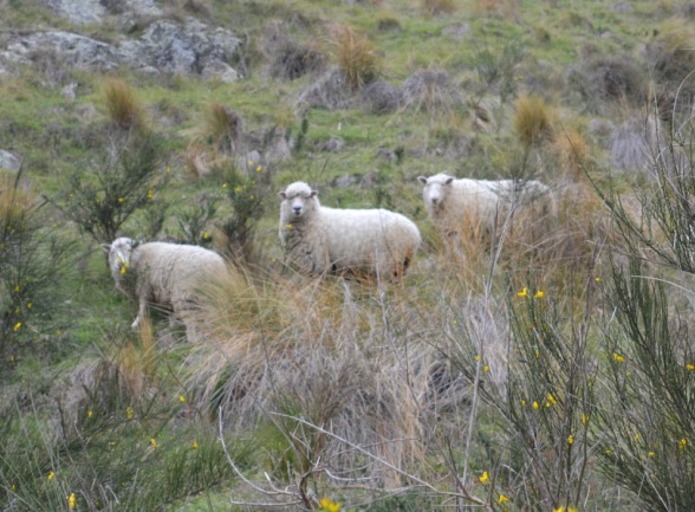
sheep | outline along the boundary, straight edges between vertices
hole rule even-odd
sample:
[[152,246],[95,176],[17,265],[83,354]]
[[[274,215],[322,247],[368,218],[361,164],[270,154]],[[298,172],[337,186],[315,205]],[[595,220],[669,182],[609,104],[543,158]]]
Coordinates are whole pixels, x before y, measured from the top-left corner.
[[411,263],[421,242],[420,232],[415,224],[405,216],[385,209],[338,209],[321,206],[318,197],[318,192],[305,183],[300,181],[288,185],[280,194],[281,199],[279,235],[288,262],[298,267],[301,272],[311,275],[335,274],[365,276],[379,280],[392,281],[403,276]]
[[494,234],[508,214],[520,207],[535,203],[543,203],[543,207],[553,209],[554,200],[548,186],[536,180],[497,180],[457,179],[443,172],[430,177],[419,176],[418,180],[424,184],[423,197],[428,214],[438,231],[445,236],[460,235],[463,229],[471,230],[469,235],[478,235],[489,236]]
[[198,246],[158,242],[140,243],[128,237],[119,237],[110,244],[102,244],[102,249],[108,256],[108,264],[118,290],[138,302],[138,313],[131,325],[132,329],[137,329],[146,317],[149,304],[155,304],[172,310],[172,320],[179,320],[184,324],[189,341],[194,341],[194,333],[188,315],[195,307],[203,286],[226,273],[227,269],[225,262],[219,254]]

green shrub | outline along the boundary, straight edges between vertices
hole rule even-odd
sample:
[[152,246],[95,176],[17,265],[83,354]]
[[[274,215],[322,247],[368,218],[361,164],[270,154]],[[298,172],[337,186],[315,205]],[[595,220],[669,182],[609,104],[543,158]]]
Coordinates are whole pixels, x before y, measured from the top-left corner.
[[60,306],[55,293],[68,260],[67,253],[70,245],[52,234],[45,206],[30,191],[22,179],[21,169],[16,176],[0,175],[0,369],[4,369],[5,365],[13,366],[20,351],[33,346],[45,336],[55,312]]
[[77,168],[69,175],[66,189],[57,197],[52,200],[68,219],[74,222],[81,231],[88,234],[98,243],[107,243],[113,241],[123,226],[136,212],[149,210],[157,212],[152,219],[151,226],[161,227],[166,206],[162,204],[160,193],[165,189],[170,177],[170,169],[162,166],[162,139],[154,133],[134,130],[126,133],[118,145],[113,156],[105,155],[100,164],[87,169]]

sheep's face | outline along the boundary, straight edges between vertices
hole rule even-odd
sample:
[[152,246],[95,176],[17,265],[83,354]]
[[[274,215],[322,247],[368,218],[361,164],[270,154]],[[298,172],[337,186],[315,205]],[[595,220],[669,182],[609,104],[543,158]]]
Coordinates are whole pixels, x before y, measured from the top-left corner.
[[423,191],[423,198],[426,206],[434,211],[436,211],[442,208],[451,189],[451,185],[454,180],[454,178],[445,174],[438,174],[429,178],[427,177],[421,176],[417,179],[425,185]]
[[318,192],[312,189],[306,184],[302,182],[296,182],[289,186],[282,192],[280,192],[280,196],[283,200],[281,207],[283,211],[284,218],[296,221],[306,217],[318,207]]
[[121,237],[116,239],[113,243],[102,245],[102,249],[108,253],[108,259],[109,267],[114,277],[125,276],[127,273],[130,266],[131,253],[137,244],[134,240],[126,237]]

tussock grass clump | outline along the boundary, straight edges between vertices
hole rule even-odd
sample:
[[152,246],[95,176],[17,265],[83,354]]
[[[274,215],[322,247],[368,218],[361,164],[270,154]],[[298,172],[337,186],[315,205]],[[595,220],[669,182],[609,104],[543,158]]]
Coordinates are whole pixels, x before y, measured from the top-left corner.
[[454,0],[421,0],[421,8],[426,14],[434,16],[452,14],[456,11],[457,7]]
[[143,110],[136,96],[135,90],[128,83],[123,80],[115,78],[109,78],[103,83],[101,88],[102,100],[110,118],[114,125],[123,130],[128,130],[140,128],[145,128],[145,120]]
[[335,57],[337,59],[338,65],[348,84],[353,90],[361,87],[371,82],[378,77],[380,70],[379,56],[376,46],[366,37],[347,25],[336,25],[331,28],[330,39]]
[[692,49],[695,45],[695,30],[690,22],[683,19],[671,19],[664,22],[653,41],[648,44],[646,51],[646,57],[653,67],[657,84],[666,92],[674,94],[680,89],[685,105],[690,105],[692,97],[695,92],[695,80],[692,76],[692,72],[695,68],[695,53]]
[[241,144],[244,133],[244,121],[240,114],[229,107],[218,103],[212,103],[204,112],[202,132],[201,134],[203,138],[213,141],[219,150],[234,153],[236,148]]
[[648,90],[647,86],[648,80],[641,66],[628,56],[619,57],[599,57],[591,59],[584,65],[587,85],[586,100],[593,101],[596,96],[604,100],[623,102],[629,105],[642,106],[647,99]]
[[401,84],[402,105],[405,109],[417,112],[423,111],[428,113],[432,116],[438,116],[444,114],[451,114],[454,110],[462,105],[462,99],[459,93],[450,80],[449,75],[445,70],[418,70]]
[[327,60],[325,55],[320,51],[309,46],[299,45],[288,41],[275,52],[275,57],[271,65],[271,76],[283,80],[294,80],[308,73],[319,71],[324,68]]
[[[423,462],[426,423],[434,420],[432,407],[424,398],[439,393],[439,407],[446,408],[446,402],[459,403],[462,397],[455,392],[455,379],[448,378],[437,349],[407,333],[416,331],[414,312],[408,306],[409,297],[395,289],[387,296],[376,297],[373,289],[335,279],[310,281],[298,277],[253,284],[234,282],[223,284],[216,289],[204,315],[211,319],[209,340],[195,350],[189,359],[190,389],[197,389],[203,402],[208,404],[213,414],[221,413],[225,429],[274,429],[282,439],[282,449],[272,454],[275,477],[284,482],[295,474],[309,474],[319,482],[319,476],[313,474],[313,464],[320,459],[330,466],[335,474],[349,479],[361,476],[367,485],[400,485],[403,477],[394,467],[406,473]],[[388,329],[381,320],[388,317]]]
[[547,138],[552,135],[552,115],[548,106],[542,98],[538,96],[532,96],[522,95],[517,101],[514,116],[513,123],[516,135],[521,143],[525,148],[529,148],[540,143]]

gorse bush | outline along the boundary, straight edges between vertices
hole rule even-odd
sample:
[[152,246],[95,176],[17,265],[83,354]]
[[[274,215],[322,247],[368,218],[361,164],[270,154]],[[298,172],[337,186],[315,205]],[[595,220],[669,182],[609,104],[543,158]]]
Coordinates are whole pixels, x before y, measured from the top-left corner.
[[614,266],[611,302],[615,307],[614,317],[607,325],[604,357],[605,371],[602,380],[607,388],[597,411],[598,426],[595,436],[600,445],[598,456],[601,470],[605,477],[630,490],[651,510],[670,511],[688,511],[695,499],[695,490],[691,484],[695,479],[695,461],[693,441],[695,437],[695,408],[693,402],[695,391],[695,354],[688,330],[690,311],[676,311],[670,301],[668,288],[676,285],[650,278],[637,256],[632,256],[626,269]]
[[52,316],[60,306],[56,302],[55,284],[59,282],[65,269],[69,244],[61,241],[47,228],[45,205],[32,193],[21,171],[15,175],[0,175],[0,370],[0,376],[6,367],[12,367],[22,350],[34,346],[40,340],[46,341],[45,335],[50,328]]
[[135,130],[126,134],[115,148],[114,153],[105,156],[100,164],[87,170],[78,169],[71,173],[65,190],[59,195],[53,201],[68,219],[74,222],[81,231],[88,234],[98,243],[107,243],[113,241],[123,226],[137,211],[150,210],[155,213],[150,226],[161,227],[166,206],[162,204],[160,193],[165,189],[170,177],[170,168],[163,165],[161,138],[154,133]]
[[220,233],[224,240],[223,245],[231,259],[238,263],[250,263],[257,260],[257,251],[260,248],[255,245],[255,232],[259,220],[265,212],[265,206],[273,195],[270,169],[266,168],[259,162],[248,160],[244,170],[240,170],[232,161],[228,161],[213,171],[217,180],[231,206],[231,214],[218,225]]

